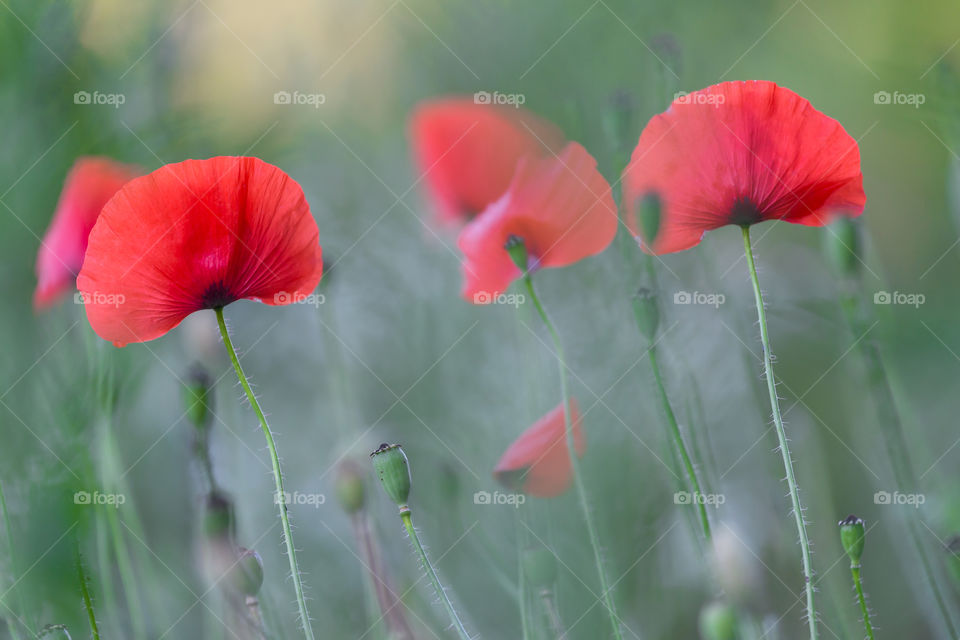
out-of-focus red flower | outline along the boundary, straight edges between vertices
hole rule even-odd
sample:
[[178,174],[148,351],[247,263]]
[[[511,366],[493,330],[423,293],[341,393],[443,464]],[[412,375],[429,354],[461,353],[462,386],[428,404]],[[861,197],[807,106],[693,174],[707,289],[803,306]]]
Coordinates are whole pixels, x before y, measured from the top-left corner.
[[89,234],[105,204],[127,182],[141,173],[138,168],[101,157],[82,157],[77,159],[67,176],[51,223],[44,236],[37,256],[36,267],[37,285],[32,299],[35,309],[47,308],[60,299],[62,295],[74,288],[76,277],[82,266]]
[[517,162],[526,155],[543,155],[562,146],[564,137],[554,126],[519,108],[477,103],[474,98],[442,98],[421,103],[411,115],[410,130],[415,160],[426,184],[439,221],[445,223],[465,221],[482,211],[505,192],[511,181]]
[[[497,464],[493,472],[496,479],[506,487],[538,497],[554,497],[566,491],[572,481],[572,467],[566,440],[563,402],[524,432],[521,436],[510,445]],[[575,400],[571,397],[570,402],[574,443],[578,457],[582,457],[586,448],[581,422],[581,417]]]
[[514,236],[523,241],[529,257],[529,270],[565,266],[603,251],[615,237],[618,221],[610,186],[597,170],[596,161],[580,144],[571,142],[556,156],[523,158],[520,162],[508,190],[462,230],[457,243],[465,256],[463,298],[475,303],[488,303],[523,274],[504,248],[509,237]]
[[826,225],[834,215],[860,215],[865,204],[858,144],[837,121],[816,110],[807,100],[787,89],[766,81],[724,82],[677,98],[666,112],[654,117],[646,126],[623,177],[623,194],[628,226],[640,237],[636,216],[639,200],[655,192],[663,203],[659,232],[653,240],[641,239],[644,248],[657,254],[683,250],[698,244],[704,232],[729,224],[748,225],[771,219],[813,226]]
[[219,157],[170,164],[130,182],[105,206],[89,238],[86,257],[77,284],[83,296],[88,319],[98,335],[120,346],[130,342],[144,342],[161,336],[197,310],[224,306],[239,299],[254,299],[271,305],[290,304],[311,293],[321,279],[322,265],[318,229],[299,185],[283,171],[254,157]]

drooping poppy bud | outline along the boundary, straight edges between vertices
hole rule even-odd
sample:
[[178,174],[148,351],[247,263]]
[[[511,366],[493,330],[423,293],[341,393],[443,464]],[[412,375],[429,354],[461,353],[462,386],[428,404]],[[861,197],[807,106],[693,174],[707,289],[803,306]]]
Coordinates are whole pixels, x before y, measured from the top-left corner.
[[826,233],[824,237],[824,248],[828,260],[837,273],[850,277],[858,275],[860,267],[861,242],[858,223],[849,218],[839,218],[826,228]]
[[699,618],[699,629],[702,640],[736,640],[738,627],[736,613],[732,607],[722,602],[717,601],[707,605],[701,610]]
[[537,589],[551,588],[557,577],[557,562],[556,557],[550,549],[541,546],[528,549],[524,551],[522,559],[524,572],[532,586]]
[[400,445],[383,443],[377,450],[370,454],[375,469],[382,485],[389,498],[400,507],[407,506],[412,481],[407,458]]
[[349,460],[338,466],[335,484],[335,490],[338,501],[346,513],[352,515],[363,509],[366,499],[366,486],[363,475],[354,460]]
[[233,504],[229,497],[218,491],[212,491],[207,495],[202,518],[202,532],[209,539],[222,539],[233,540],[235,536],[235,514]]
[[204,367],[198,363],[191,367],[186,379],[183,395],[186,414],[192,423],[198,430],[202,430],[209,426],[212,415],[211,405],[212,401],[212,380]]
[[638,326],[643,334],[650,342],[654,341],[659,324],[659,311],[657,301],[657,294],[649,289],[642,287],[637,291],[632,300],[634,312]]
[[865,535],[864,524],[863,520],[853,515],[851,515],[839,522],[841,542],[844,550],[850,558],[852,567],[859,567],[862,554],[864,549]]
[[264,578],[263,560],[255,550],[239,547],[237,551],[238,555],[235,563],[228,574],[228,579],[231,585],[239,592],[247,596],[255,596],[261,588]]

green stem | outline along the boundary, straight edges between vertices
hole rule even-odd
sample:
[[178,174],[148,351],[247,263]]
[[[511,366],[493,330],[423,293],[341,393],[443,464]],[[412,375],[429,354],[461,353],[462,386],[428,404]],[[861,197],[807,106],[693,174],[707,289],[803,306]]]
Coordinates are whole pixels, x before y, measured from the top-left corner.
[[528,620],[529,612],[525,572],[522,560],[522,545],[518,545],[518,595],[520,610],[522,633],[522,640],[530,640],[530,626]]
[[274,440],[266,418],[242,368],[225,323],[222,306],[214,309],[222,338],[226,349],[242,387],[259,421],[266,440],[271,460],[285,544],[298,604],[302,629],[307,640],[315,640],[308,611],[306,605],[301,577],[298,567],[286,503],[281,497],[285,495],[279,458]]
[[566,442],[571,463],[573,479],[586,525],[602,590],[602,597],[616,640],[622,640],[620,624],[611,591],[603,564],[598,535],[589,508],[586,490],[583,482],[573,434],[571,409],[564,353],[559,335],[536,294],[530,273],[525,271],[523,279],[530,298],[552,338],[558,362],[564,411]]
[[450,618],[452,625],[456,629],[461,640],[470,640],[470,636],[466,631],[443,587],[436,572],[428,558],[413,524],[410,508],[402,505],[400,513],[401,518],[406,530],[416,549],[425,570],[429,576],[439,599],[443,604]]
[[93,640],[99,640],[100,636],[95,614],[88,586],[88,578],[84,569],[82,558],[79,549],[79,542],[78,540],[76,552],[76,562],[77,572],[82,598],[87,615]]
[[661,401],[666,414],[669,427],[676,447],[679,452],[684,465],[699,512],[701,526],[708,546],[711,540],[711,530],[705,502],[702,495],[700,483],[693,463],[683,439],[677,420],[664,386],[657,357],[656,346],[651,344],[649,350],[649,357]]
[[799,495],[799,488],[794,474],[793,463],[785,431],[777,393],[765,310],[750,239],[749,226],[743,226],[742,231],[745,253],[751,277],[760,327],[765,374],[772,412],[784,468],[789,488],[792,507],[801,547],[803,572],[806,592],[806,612],[811,640],[816,640],[818,636],[810,546]]
[[[2,513],[10,562],[11,576],[14,584],[11,588],[14,590],[21,616],[26,616],[25,604],[22,593],[19,587],[19,572],[17,569],[17,564],[11,523],[4,493],[0,483],[0,510]],[[13,640],[20,640],[22,637],[16,620],[9,620],[8,626]],[[26,630],[30,633],[29,626]]]
[[866,633],[869,640],[874,640],[874,634],[872,625],[870,620],[870,616],[862,586],[861,578],[860,574],[861,570],[860,566],[851,566],[851,572],[860,606]]
[[[891,383],[876,343],[870,337],[863,337],[860,342],[860,350],[866,365],[868,378],[876,390],[877,412],[886,453],[892,467],[895,480],[900,490],[911,492],[919,491],[920,486],[908,455],[908,448],[898,408],[894,399]],[[951,613],[924,545],[922,533],[917,523],[920,519],[908,515],[905,519],[910,539],[921,564],[921,568],[942,619],[951,638],[959,638]],[[857,298],[851,294],[842,297],[841,306],[851,331],[855,337],[865,336],[869,330],[859,318]]]

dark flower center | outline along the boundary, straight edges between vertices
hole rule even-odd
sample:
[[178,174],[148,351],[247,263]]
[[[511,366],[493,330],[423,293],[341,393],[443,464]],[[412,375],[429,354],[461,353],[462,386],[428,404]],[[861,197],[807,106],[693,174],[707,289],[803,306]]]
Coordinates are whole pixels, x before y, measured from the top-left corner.
[[739,197],[734,203],[729,212],[729,220],[731,224],[742,226],[748,226],[762,221],[762,213],[757,205],[749,197]]
[[204,308],[213,308],[222,307],[238,299],[221,280],[208,286],[206,290],[201,297],[201,303]]

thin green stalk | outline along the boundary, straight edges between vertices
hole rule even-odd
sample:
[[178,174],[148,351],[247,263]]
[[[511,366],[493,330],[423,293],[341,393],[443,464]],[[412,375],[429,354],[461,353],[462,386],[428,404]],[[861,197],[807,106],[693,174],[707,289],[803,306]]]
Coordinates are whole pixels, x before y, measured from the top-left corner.
[[[14,590],[17,601],[17,605],[20,610],[20,615],[26,617],[25,602],[21,591],[19,588],[19,573],[17,566],[11,523],[4,493],[2,487],[2,483],[0,483],[0,509],[3,519],[7,545],[10,561],[11,577],[13,581],[12,589]],[[22,637],[16,620],[9,620],[8,628],[11,634],[12,640],[21,640]],[[28,626],[27,628],[28,633],[32,633]]]
[[548,625],[554,637],[558,640],[562,640],[566,633],[556,605],[553,592],[549,589],[542,589],[539,594],[544,608],[544,612],[548,622]]
[[867,606],[860,575],[861,569],[859,566],[851,566],[851,572],[860,606],[866,633],[869,640],[874,640],[874,634],[872,624],[871,624],[869,611]]
[[664,386],[657,356],[656,346],[651,343],[648,354],[661,401],[663,406],[674,442],[683,462],[699,512],[701,526],[708,545],[711,541],[711,529],[706,506],[701,489],[700,483],[693,463],[683,439],[677,420]]
[[[285,496],[279,458],[274,440],[266,418],[242,368],[225,323],[222,306],[214,309],[222,338],[226,349],[242,387],[259,421],[266,440],[271,459],[277,497]],[[279,509],[289,563],[297,599],[302,628],[307,640],[314,640],[310,618],[307,610],[301,578],[296,558],[296,554],[286,503],[283,499],[278,499]]]
[[522,550],[521,545],[518,545],[518,593],[522,631],[522,640],[530,640],[530,626],[528,620],[529,612],[525,572],[522,560]]
[[[868,379],[878,391],[874,396],[878,404],[877,409],[885,450],[893,471],[895,480],[901,491],[916,492],[920,486],[908,455],[908,449],[898,408],[894,399],[891,383],[876,343],[869,336],[860,341],[860,350],[866,366]],[[944,624],[951,638],[960,638],[954,624],[950,609],[944,596],[935,571],[926,551],[921,530],[918,525],[919,518],[907,516],[905,520],[910,538],[921,564],[921,568]],[[840,303],[849,326],[855,336],[866,336],[869,330],[860,319],[857,311],[858,299],[852,295],[845,295]]]
[[453,626],[457,631],[461,640],[470,640],[470,636],[466,631],[445,591],[440,582],[438,576],[428,558],[413,524],[409,507],[401,507],[400,517],[410,538],[413,542],[425,570],[428,574],[439,598],[447,611]]
[[77,572],[82,598],[89,623],[93,640],[100,640],[100,635],[92,602],[88,586],[88,578],[84,569],[83,563],[79,548],[79,542],[78,540],[76,552],[76,564]]
[[603,564],[598,535],[589,508],[586,490],[582,478],[578,457],[576,453],[571,417],[571,410],[564,353],[559,335],[536,294],[530,273],[525,271],[524,280],[529,296],[552,338],[559,366],[561,389],[564,411],[566,442],[571,463],[573,479],[577,492],[581,509],[585,520],[597,570],[599,575],[604,605],[609,616],[616,640],[622,640],[620,624],[611,591]]
[[750,238],[749,226],[742,226],[744,248],[754,292],[762,343],[765,374],[772,412],[784,468],[790,492],[791,502],[800,541],[806,594],[806,612],[811,640],[816,640],[818,636],[810,546],[799,495],[799,488],[794,474],[793,463],[783,422],[776,388],[766,316]]

